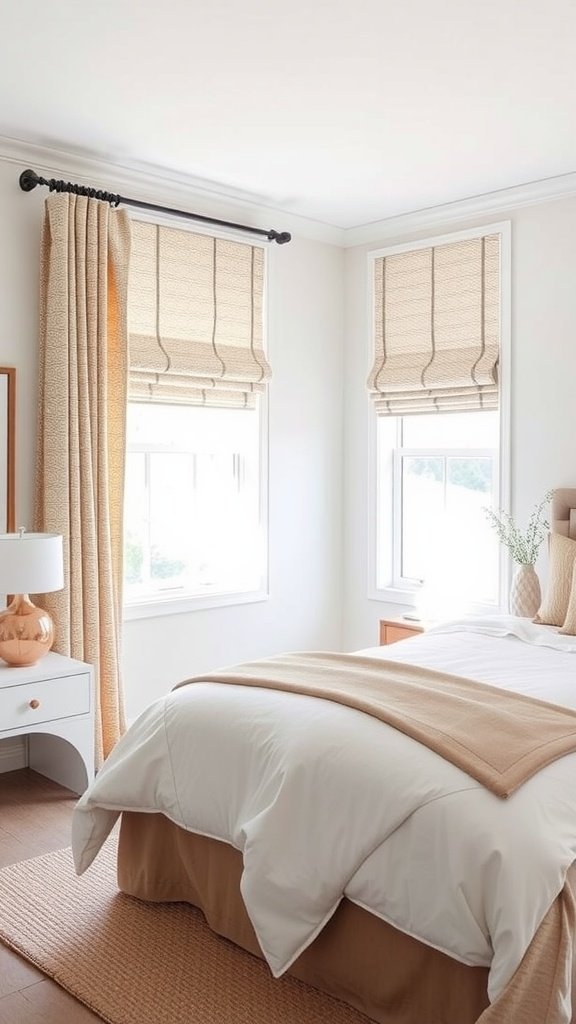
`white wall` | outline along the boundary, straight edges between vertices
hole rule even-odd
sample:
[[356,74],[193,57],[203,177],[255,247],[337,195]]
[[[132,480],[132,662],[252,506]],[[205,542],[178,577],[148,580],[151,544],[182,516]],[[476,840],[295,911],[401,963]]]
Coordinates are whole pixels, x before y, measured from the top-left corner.
[[[274,248],[269,300],[271,321],[269,352],[273,371],[269,407],[270,459],[270,599],[264,602],[127,622],[124,631],[124,658],[127,711],[130,718],[181,678],[216,666],[291,649],[339,648],[341,620],[341,540],[343,253],[339,247],[296,234],[289,245]],[[38,261],[44,188],[26,196],[18,187],[18,175],[27,164],[4,158],[0,149],[0,364],[17,367],[17,524],[31,524],[34,464],[37,364]],[[295,223],[261,208],[234,210],[228,202],[189,198],[187,204],[213,216],[294,230]],[[106,168],[106,187],[131,195],[125,171],[119,169],[117,182],[111,165]],[[57,176],[75,180],[75,161],[60,155]],[[166,204],[167,196],[152,182],[142,198]],[[33,166],[47,177],[55,176],[54,168],[46,170],[36,162]],[[133,192],[142,194],[142,180],[135,181]],[[167,205],[178,205],[172,194]],[[303,233],[312,233],[302,221]]]
[[0,161],[0,364],[17,368],[16,383],[16,525],[31,526],[31,521],[36,412],[37,357],[40,220],[40,208],[20,191],[17,168]]
[[511,484],[512,512],[524,519],[548,488],[576,485],[576,198],[547,202],[473,219],[434,225],[433,229],[385,238],[347,250],[344,377],[346,389],[344,416],[345,460],[344,495],[345,568],[344,573],[343,649],[356,649],[378,644],[378,619],[392,610],[390,606],[368,599],[367,524],[371,510],[368,503],[368,439],[370,411],[365,386],[370,364],[370,336],[367,251],[508,219],[512,222],[512,398],[511,421]]

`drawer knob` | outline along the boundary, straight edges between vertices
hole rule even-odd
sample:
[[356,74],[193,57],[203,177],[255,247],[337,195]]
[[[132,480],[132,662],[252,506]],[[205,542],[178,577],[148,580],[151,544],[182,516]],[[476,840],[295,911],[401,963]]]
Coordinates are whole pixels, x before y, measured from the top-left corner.
[[34,698],[29,701],[29,707],[34,710],[38,709],[40,707],[40,703],[41,703],[39,700]]

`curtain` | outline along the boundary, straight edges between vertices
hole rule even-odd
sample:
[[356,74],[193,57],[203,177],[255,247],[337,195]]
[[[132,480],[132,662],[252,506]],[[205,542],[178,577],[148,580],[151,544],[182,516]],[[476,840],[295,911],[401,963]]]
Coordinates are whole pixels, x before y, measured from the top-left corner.
[[264,251],[262,247],[148,223],[135,221],[132,225],[132,246],[130,264],[129,322],[130,344],[129,399],[135,401],[245,408],[254,407],[257,394],[263,392],[271,373],[263,348]]
[[61,592],[45,595],[42,602],[54,619],[56,633],[55,650],[93,665],[96,691],[96,764],[106,757],[124,730],[125,724],[120,668],[120,635],[122,616],[123,497],[127,387],[127,295],[131,224],[125,211],[117,211],[97,200],[63,194],[50,196],[46,202],[42,237],[37,462],[35,501],[35,523],[37,530],[64,535],[65,586]]
[[369,392],[379,415],[403,415],[498,408],[498,366],[500,342],[500,234],[495,234],[399,253],[376,259],[374,266],[374,311],[375,359],[368,381]]

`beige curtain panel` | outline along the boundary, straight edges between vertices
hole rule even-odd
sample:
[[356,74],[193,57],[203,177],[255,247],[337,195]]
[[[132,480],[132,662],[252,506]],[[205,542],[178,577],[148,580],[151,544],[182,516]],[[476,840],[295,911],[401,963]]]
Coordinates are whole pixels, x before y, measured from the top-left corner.
[[130,351],[129,396],[130,400],[228,407],[252,407],[272,375],[263,348],[263,314],[264,250],[260,247],[135,220],[132,225],[132,247],[130,263],[129,320]]
[[495,234],[375,259],[374,296],[375,359],[368,381],[369,392],[379,415],[403,415],[498,408],[498,366],[500,343],[500,234]]
[[122,612],[123,493],[127,388],[127,289],[131,225],[125,212],[112,210],[105,202],[63,194],[47,198],[42,236],[37,468],[35,502],[36,529],[64,535],[65,589],[44,596],[43,603],[55,620],[56,651],[93,664],[96,684],[96,763],[108,754],[125,728],[120,668],[120,635]]

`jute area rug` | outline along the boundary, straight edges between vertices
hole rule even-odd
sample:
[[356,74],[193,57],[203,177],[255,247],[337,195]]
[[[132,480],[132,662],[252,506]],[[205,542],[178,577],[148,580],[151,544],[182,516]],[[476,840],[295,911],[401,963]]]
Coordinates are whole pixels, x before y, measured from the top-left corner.
[[118,892],[115,880],[115,849],[104,849],[87,873],[80,879],[75,877],[70,850],[63,850],[15,864],[0,871],[0,939],[111,1024],[368,1024],[367,1018],[347,1006],[292,978],[273,979],[264,963],[211,932],[199,910],[185,904],[147,904]]

